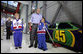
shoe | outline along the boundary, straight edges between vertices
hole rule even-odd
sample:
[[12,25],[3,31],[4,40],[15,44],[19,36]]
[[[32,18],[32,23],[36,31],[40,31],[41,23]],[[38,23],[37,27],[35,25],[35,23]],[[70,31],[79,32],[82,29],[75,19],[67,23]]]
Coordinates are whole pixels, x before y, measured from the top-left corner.
[[19,49],[17,47],[14,49]]
[[23,47],[18,47],[21,49]]
[[38,48],[41,49],[42,51],[42,48]]
[[48,49],[43,49],[43,51],[46,51]]
[[46,51],[48,49],[43,49],[43,51]]
[[8,38],[5,39],[8,40]]
[[37,46],[34,46],[34,48],[37,48]]
[[30,45],[29,48],[33,47],[33,45]]

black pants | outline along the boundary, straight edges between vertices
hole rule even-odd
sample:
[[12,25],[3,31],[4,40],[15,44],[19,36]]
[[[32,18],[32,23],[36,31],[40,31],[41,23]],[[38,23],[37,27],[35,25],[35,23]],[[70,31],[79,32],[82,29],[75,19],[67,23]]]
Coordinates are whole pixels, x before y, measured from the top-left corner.
[[34,45],[33,44],[35,40],[35,45],[33,46],[37,46],[37,29],[38,25],[37,24],[33,24],[32,26],[32,30],[30,38],[31,38],[30,43],[30,45]]
[[30,31],[30,42],[31,40],[31,32],[33,31]]
[[6,35],[6,39],[10,39],[11,32],[11,28],[7,27],[9,28],[6,28],[6,33],[7,31]]

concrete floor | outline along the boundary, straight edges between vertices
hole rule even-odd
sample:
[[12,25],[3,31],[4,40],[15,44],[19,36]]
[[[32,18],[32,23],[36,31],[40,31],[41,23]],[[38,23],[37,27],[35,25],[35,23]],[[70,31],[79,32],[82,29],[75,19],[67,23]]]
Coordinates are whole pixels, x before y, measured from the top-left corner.
[[46,51],[41,50],[37,48],[31,47],[33,48],[28,48],[29,44],[30,46],[29,41],[30,43],[29,37],[31,37],[27,34],[23,34],[22,48],[23,49],[15,49],[14,45],[13,36],[11,36],[10,40],[6,40],[6,36],[4,34],[3,39],[2,41],[1,39],[1,53],[77,53],[73,51],[62,47],[55,48],[54,49],[50,43],[47,43],[47,46],[48,50]]

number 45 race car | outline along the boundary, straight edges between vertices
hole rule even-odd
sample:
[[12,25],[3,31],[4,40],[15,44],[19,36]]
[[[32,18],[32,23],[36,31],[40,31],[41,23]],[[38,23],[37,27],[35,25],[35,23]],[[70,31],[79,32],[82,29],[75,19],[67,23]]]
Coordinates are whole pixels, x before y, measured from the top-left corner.
[[[75,24],[73,23],[65,22],[61,23],[63,22],[60,23],[56,23],[52,25],[48,26],[48,30],[54,42],[59,44],[64,47],[72,49],[79,51],[82,51],[82,28]],[[46,33],[46,40],[47,42],[51,42],[51,40],[49,36],[48,37],[48,33]]]

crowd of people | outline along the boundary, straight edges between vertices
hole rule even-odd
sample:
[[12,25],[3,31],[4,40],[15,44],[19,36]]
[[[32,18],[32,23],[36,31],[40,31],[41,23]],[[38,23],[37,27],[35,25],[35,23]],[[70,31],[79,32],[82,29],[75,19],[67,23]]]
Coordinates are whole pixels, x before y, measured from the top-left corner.
[[[50,23],[46,21],[46,19],[40,14],[40,10],[39,7],[36,11],[36,13],[33,13],[31,16],[31,18],[29,22],[27,23],[29,23],[30,35],[30,44],[29,48],[33,47],[34,45],[34,48],[38,48],[37,47],[42,50],[45,51],[47,50],[46,40],[45,36],[46,32],[46,28],[48,28],[47,23],[50,24]],[[15,15],[15,18],[12,22],[10,16],[9,18],[6,22],[6,30],[7,32],[6,39],[10,39],[11,32],[12,32],[14,37],[14,41],[15,49],[22,48],[22,36],[23,32],[22,34],[23,30],[24,26],[23,28],[23,22],[22,21],[19,17],[19,13],[15,13],[14,17]],[[1,35],[2,33],[1,37],[2,36],[4,35],[2,34],[3,32],[3,23],[4,25],[2,18],[1,21]],[[36,42],[35,43],[35,44],[32,43]],[[1,39],[2,41],[2,38]]]

